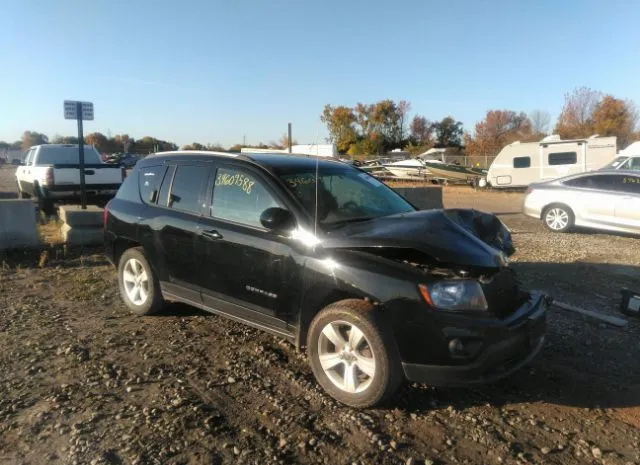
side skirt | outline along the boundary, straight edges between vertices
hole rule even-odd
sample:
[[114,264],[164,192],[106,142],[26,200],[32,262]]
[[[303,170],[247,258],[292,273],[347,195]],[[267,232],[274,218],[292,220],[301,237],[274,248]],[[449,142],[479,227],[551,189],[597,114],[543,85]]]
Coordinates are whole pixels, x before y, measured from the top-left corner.
[[182,297],[166,291],[163,291],[163,297],[167,300],[180,302],[200,309],[232,320],[275,335],[286,338],[290,342],[295,344],[295,334],[293,333],[245,319],[233,314],[213,308],[187,298]]

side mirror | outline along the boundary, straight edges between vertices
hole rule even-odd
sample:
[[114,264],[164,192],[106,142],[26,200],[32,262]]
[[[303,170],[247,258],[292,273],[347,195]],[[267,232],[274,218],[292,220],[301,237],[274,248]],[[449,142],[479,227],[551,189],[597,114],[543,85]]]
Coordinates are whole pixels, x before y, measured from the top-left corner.
[[267,208],[261,215],[260,220],[261,224],[268,230],[278,232],[285,232],[294,229],[296,225],[295,217],[290,211],[277,207]]

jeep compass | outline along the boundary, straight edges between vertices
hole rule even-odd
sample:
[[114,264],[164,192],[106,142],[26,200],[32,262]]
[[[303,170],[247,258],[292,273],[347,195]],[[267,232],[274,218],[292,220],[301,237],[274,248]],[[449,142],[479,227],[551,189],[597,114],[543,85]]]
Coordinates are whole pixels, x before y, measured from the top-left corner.
[[405,379],[440,386],[488,382],[507,376],[531,361],[543,346],[548,298],[539,292],[522,291],[506,257],[514,252],[509,231],[495,215],[464,209],[441,209],[420,211],[384,183],[357,168],[338,161],[280,154],[236,154],[205,152],[170,152],[151,155],[138,163],[105,210],[105,237],[107,254],[118,270],[118,284],[122,298],[133,314],[146,315],[159,311],[168,300],[185,303],[283,337],[307,352],[311,368],[319,384],[334,398],[353,407],[368,407],[389,399]]

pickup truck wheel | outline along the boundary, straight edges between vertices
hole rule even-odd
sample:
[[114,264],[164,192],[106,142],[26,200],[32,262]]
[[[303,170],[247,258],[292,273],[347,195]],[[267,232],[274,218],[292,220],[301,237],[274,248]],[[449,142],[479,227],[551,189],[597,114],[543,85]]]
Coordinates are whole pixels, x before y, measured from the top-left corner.
[[163,306],[163,300],[158,280],[148,262],[140,246],[126,250],[120,257],[118,269],[118,280],[120,293],[123,300],[129,309],[136,315],[148,315],[156,312]]
[[335,399],[347,405],[357,408],[370,407],[384,402],[393,396],[404,379],[400,359],[393,336],[388,327],[380,322],[380,316],[372,305],[363,301],[354,299],[340,302],[330,305],[317,314],[310,325],[307,341],[307,350],[313,372],[319,384]]

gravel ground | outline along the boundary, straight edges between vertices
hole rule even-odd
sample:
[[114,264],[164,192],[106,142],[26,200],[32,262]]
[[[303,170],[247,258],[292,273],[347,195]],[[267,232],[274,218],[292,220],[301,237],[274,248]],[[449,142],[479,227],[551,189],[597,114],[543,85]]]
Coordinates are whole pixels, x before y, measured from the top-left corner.
[[[547,343],[539,358],[527,369],[498,384],[462,389],[437,389],[419,385],[408,386],[391,407],[358,411],[336,404],[316,386],[305,356],[278,338],[181,305],[171,305],[159,316],[139,318],[129,315],[117,294],[115,273],[97,250],[63,260],[5,256],[0,272],[0,464],[219,464],[223,463],[432,464],[640,464],[640,364],[637,319],[622,329],[555,308],[550,311]],[[538,222],[518,215],[521,194],[475,192],[464,188],[446,187],[445,206],[470,207],[497,212],[512,229],[518,251],[512,260],[526,286],[548,291],[559,300],[616,316],[620,286],[640,283],[640,248],[637,238],[583,232],[559,236],[544,231]],[[0,170],[1,179],[10,170]],[[0,194],[6,181],[0,179]]]

